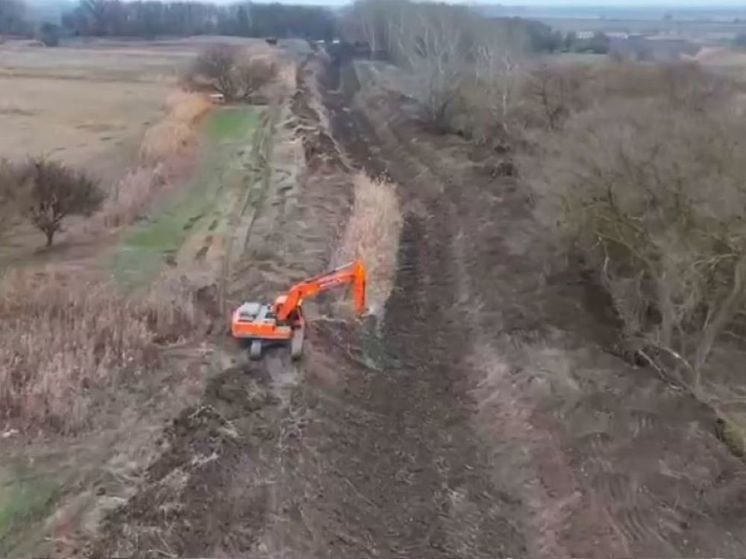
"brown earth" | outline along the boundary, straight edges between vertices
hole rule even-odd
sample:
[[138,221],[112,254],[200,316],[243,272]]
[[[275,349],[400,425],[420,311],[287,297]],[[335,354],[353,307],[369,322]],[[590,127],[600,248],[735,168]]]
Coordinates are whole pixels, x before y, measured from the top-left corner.
[[[415,123],[415,109],[404,96],[368,85],[360,89],[351,65],[314,56],[301,68],[292,113],[278,116],[279,149],[273,156],[272,186],[259,201],[261,209],[243,237],[242,255],[229,273],[228,302],[261,297],[327,265],[349,211],[351,166],[390,176],[399,184],[405,214],[395,286],[382,323],[349,324],[325,318],[321,302],[302,364],[292,364],[284,351],[270,352],[260,364],[245,365],[244,355],[210,382],[201,403],[183,412],[165,433],[162,456],[148,468],[140,492],[109,518],[100,539],[89,547],[90,556],[135,555],[139,556],[350,557],[520,557],[741,556],[746,549],[744,466],[713,435],[714,415],[645,369],[637,369],[605,351],[615,334],[602,298],[581,279],[562,272],[532,216],[529,200],[516,177],[493,177],[506,155],[478,155],[461,139],[431,135]],[[303,153],[307,170],[295,177],[277,163]],[[325,110],[321,110],[314,81],[318,76]]]

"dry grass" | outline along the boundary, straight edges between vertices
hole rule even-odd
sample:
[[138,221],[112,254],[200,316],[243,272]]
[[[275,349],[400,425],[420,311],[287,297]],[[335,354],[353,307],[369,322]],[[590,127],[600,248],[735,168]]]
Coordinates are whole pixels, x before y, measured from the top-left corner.
[[197,93],[178,92],[168,97],[167,104],[167,113],[163,120],[152,127],[145,133],[140,150],[140,158],[144,165],[155,165],[170,158],[183,153],[195,144],[197,135],[196,128],[202,117],[211,109],[212,105],[205,95]]
[[119,178],[128,166],[145,129],[145,122],[158,118],[167,86],[159,83],[92,83],[86,80],[27,77],[10,77],[1,73],[4,60],[0,60],[0,126],[3,132],[0,136],[0,153],[11,160],[22,160],[30,155],[43,153],[52,156],[66,165],[85,166],[89,172],[104,183]]
[[371,312],[375,314],[381,311],[393,287],[396,268],[399,237],[402,225],[402,219],[395,184],[378,179],[373,179],[361,172],[354,177],[355,196],[353,210],[345,231],[337,258],[338,262],[342,263],[358,257],[364,261],[368,275],[368,301]]
[[177,91],[169,95],[166,101],[167,114],[162,120],[146,131],[140,150],[141,165],[128,172],[124,177],[113,189],[102,210],[87,228],[117,227],[133,223],[151,200],[154,193],[168,186],[177,177],[182,176],[189,165],[191,150],[195,145],[197,137],[197,126],[202,118],[213,107],[208,98],[200,94]]
[[119,182],[114,191],[106,201],[98,217],[103,227],[117,227],[133,223],[151,198],[154,191],[163,185],[164,181],[160,172],[160,164],[153,167],[139,167],[131,171]]
[[123,295],[110,285],[97,282],[82,282],[76,277],[38,271],[17,271],[8,275],[0,286],[0,336],[3,341],[0,351],[0,407],[2,418],[24,428],[36,427],[66,433],[75,432],[87,426],[97,394],[103,389],[118,385],[125,374],[132,378],[156,367],[159,361],[158,345],[173,343],[190,337],[198,324],[197,313],[187,290],[170,284],[161,284],[139,297]]

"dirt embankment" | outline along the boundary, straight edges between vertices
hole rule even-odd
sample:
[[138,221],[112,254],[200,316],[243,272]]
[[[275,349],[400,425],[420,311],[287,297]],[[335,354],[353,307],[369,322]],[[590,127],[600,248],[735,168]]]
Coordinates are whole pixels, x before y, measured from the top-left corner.
[[432,136],[412,123],[412,108],[405,98],[368,85],[357,93],[352,67],[313,56],[298,74],[298,93],[278,119],[276,148],[271,156],[272,177],[240,260],[231,271],[227,297],[230,303],[249,297],[263,298],[294,280],[325,268],[351,208],[351,168],[391,177],[399,186],[405,217],[399,245],[397,274],[381,325],[355,325],[316,317],[302,365],[294,366],[283,352],[269,353],[262,363],[249,366],[241,359],[211,382],[200,405],[182,414],[166,434],[161,458],[148,469],[142,490],[112,517],[91,555],[298,557],[590,557],[742,554],[746,537],[740,524],[743,466],[712,436],[707,412],[664,385],[648,371],[634,370],[598,348],[602,322],[577,302],[592,296],[574,279],[556,273],[517,179],[492,175],[493,162],[478,159],[462,140]]

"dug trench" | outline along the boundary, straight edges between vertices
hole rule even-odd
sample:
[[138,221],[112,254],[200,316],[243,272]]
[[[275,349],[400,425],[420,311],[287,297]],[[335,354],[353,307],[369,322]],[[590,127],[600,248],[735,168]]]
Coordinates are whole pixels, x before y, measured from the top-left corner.
[[200,405],[186,410],[165,432],[161,457],[149,467],[141,490],[107,520],[100,539],[89,547],[89,555],[297,557],[587,557],[743,554],[746,532],[738,522],[746,497],[742,463],[727,453],[711,433],[709,413],[644,370],[634,369],[599,348],[599,319],[576,302],[585,296],[581,285],[551,271],[552,256],[540,240],[525,196],[514,177],[493,178],[460,139],[435,137],[413,124],[410,102],[399,95],[358,86],[352,62],[314,54],[299,70],[297,95],[279,118],[274,161],[303,150],[306,168],[296,176],[276,166],[256,219],[265,221],[246,240],[228,276],[227,303],[270,296],[293,281],[326,268],[351,207],[351,167],[389,176],[399,185],[405,215],[394,287],[380,324],[343,322],[319,316],[313,321],[303,361],[295,366],[282,351],[270,352],[260,364],[246,364],[245,356],[225,350],[234,363],[210,382]]

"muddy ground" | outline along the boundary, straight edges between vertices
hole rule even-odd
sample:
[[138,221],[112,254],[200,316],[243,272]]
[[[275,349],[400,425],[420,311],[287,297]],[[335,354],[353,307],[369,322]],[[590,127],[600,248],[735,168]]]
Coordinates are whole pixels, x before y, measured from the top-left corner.
[[[529,557],[742,556],[746,550],[744,465],[715,438],[713,414],[645,369],[637,369],[606,351],[614,333],[598,295],[580,279],[562,273],[530,212],[530,201],[517,178],[499,175],[505,155],[478,155],[460,139],[435,136],[416,124],[416,108],[403,96],[357,83],[353,65],[315,55],[299,70],[300,89],[278,130],[303,146],[306,172],[270,190],[256,219],[265,219],[261,235],[250,235],[229,279],[228,301],[260,295],[326,267],[350,208],[349,172],[355,167],[391,177],[398,184],[405,214],[395,285],[382,322],[345,323],[325,317],[325,302],[320,303],[302,364],[292,364],[284,351],[271,352],[261,363],[248,365],[237,352],[234,365],[212,379],[200,404],[187,410],[165,431],[162,456],[149,467],[141,491],[108,519],[100,540],[87,547],[88,555],[296,557],[465,558]],[[318,77],[321,99],[312,86]]]

